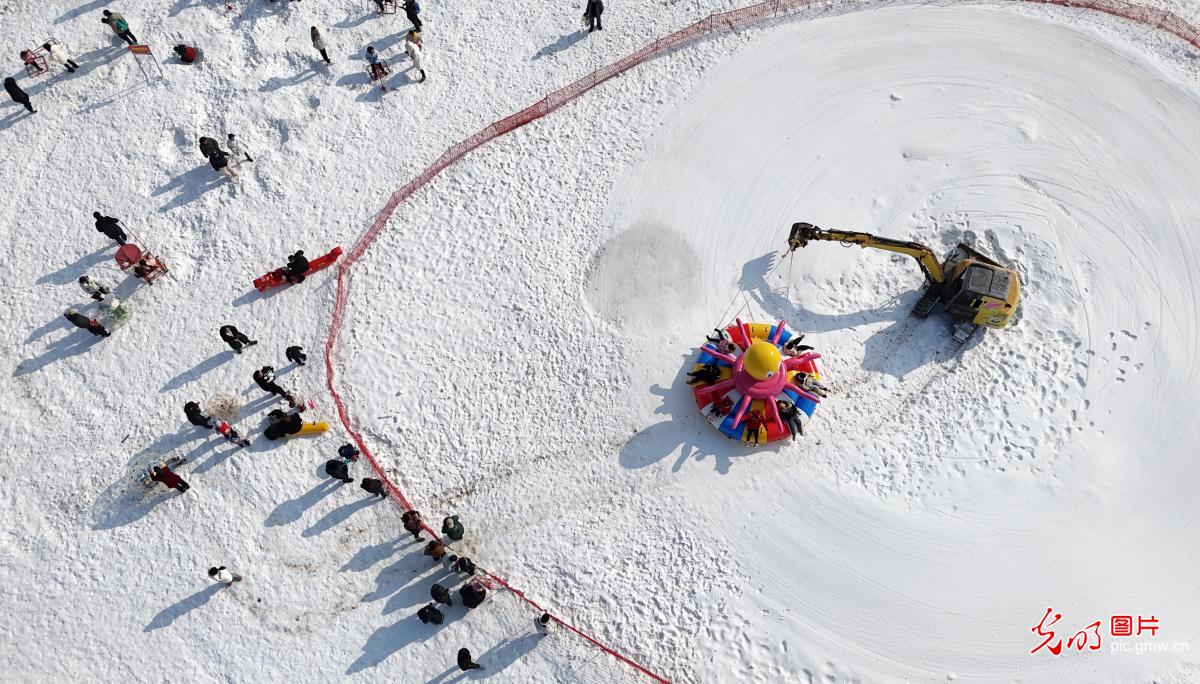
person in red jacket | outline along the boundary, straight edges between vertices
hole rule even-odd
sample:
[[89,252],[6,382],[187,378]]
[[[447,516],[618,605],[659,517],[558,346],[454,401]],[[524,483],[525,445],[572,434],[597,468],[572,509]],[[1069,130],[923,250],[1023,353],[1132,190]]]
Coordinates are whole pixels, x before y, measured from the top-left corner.
[[765,424],[765,420],[760,410],[753,410],[745,420],[746,429],[745,445],[759,446],[760,432]]
[[194,64],[197,58],[197,48],[183,44],[179,44],[172,49],[182,62],[186,64]]
[[158,465],[151,468],[150,479],[154,481],[160,482],[169,487],[176,489],[182,493],[186,493],[190,487],[181,477],[165,465]]

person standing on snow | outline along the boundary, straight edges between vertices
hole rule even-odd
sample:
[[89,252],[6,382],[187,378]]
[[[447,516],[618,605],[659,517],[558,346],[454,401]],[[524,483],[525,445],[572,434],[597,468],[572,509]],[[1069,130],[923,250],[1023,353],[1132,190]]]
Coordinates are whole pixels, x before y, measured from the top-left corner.
[[94,335],[104,337],[110,336],[110,332],[105,329],[97,320],[89,318],[81,314],[74,308],[68,308],[65,312],[64,317],[77,327],[85,329]]
[[423,83],[426,79],[426,74],[423,65],[423,43],[421,39],[421,35],[419,31],[411,31],[406,35],[405,44],[405,50],[413,63],[413,67],[418,70],[420,76],[419,83]]
[[113,33],[130,45],[136,44],[137,40],[130,30],[129,24],[120,13],[112,12],[108,10],[103,10],[104,17],[101,21],[109,26]]
[[221,339],[227,343],[236,353],[240,354],[243,346],[250,346],[255,345],[259,342],[250,339],[243,333],[238,330],[235,326],[229,325],[220,327],[219,332]]
[[457,658],[457,663],[460,670],[465,672],[466,671],[474,669],[482,669],[481,665],[473,661],[471,653],[468,648],[462,648],[458,651]]
[[446,554],[446,547],[441,541],[433,540],[427,544],[424,550],[424,555],[431,557],[435,562],[439,562]]
[[126,244],[127,236],[120,224],[119,219],[102,215],[97,211],[92,213],[95,220],[96,230],[102,233],[122,246]]
[[210,164],[212,168],[231,180],[236,178],[237,174],[229,164],[229,159],[227,154],[221,150],[217,153],[209,157]]
[[431,588],[431,596],[434,601],[449,606],[453,606],[453,602],[450,591],[446,588],[439,584],[435,583]]
[[453,515],[444,518],[442,528],[442,533],[446,535],[451,541],[459,541],[463,538],[465,531],[464,527],[459,521],[459,515]]
[[417,615],[421,622],[426,624],[431,623],[441,625],[444,620],[444,615],[435,605],[431,603],[419,609]]
[[240,163],[243,156],[248,163],[254,161],[245,149],[240,141],[236,139],[235,134],[229,133],[227,136],[227,145],[232,156]]
[[53,60],[62,66],[69,72],[73,72],[80,67],[71,57],[64,46],[60,44],[47,42],[41,46],[49,55]]
[[546,636],[550,634],[553,629],[552,619],[549,613],[544,613],[534,620],[535,629],[540,636]]
[[348,462],[344,459],[331,459],[325,463],[325,471],[327,475],[334,479],[342,481],[344,483],[351,483],[355,480],[349,477],[348,472]]
[[313,46],[321,55],[326,64],[331,64],[331,61],[327,53],[327,45],[322,35],[316,26],[311,26],[310,33],[311,41]]
[[413,25],[416,31],[420,32],[422,29],[422,23],[419,17],[420,7],[416,0],[404,0],[403,7],[407,18]]
[[14,102],[15,101],[25,107],[28,112],[35,114],[37,110],[33,108],[29,96],[17,84],[15,79],[11,77],[7,77],[4,81],[5,89]]
[[587,0],[583,16],[588,22],[588,33],[598,30],[603,30],[601,19],[604,9],[604,5],[602,0]]
[[285,358],[299,366],[304,366],[306,362],[307,358],[300,346],[288,346],[285,351]]
[[262,389],[267,392],[284,398],[292,406],[296,406],[296,401],[294,397],[275,382],[275,376],[274,369],[269,366],[264,366],[253,373],[253,378],[256,384]]
[[225,584],[227,587],[232,585],[236,582],[241,581],[242,577],[229,571],[225,566],[219,566],[217,567],[211,567],[208,571],[208,576],[215,581]]
[[200,151],[205,158],[208,159],[214,155],[222,153],[216,140],[208,137],[201,137],[198,142]]
[[209,429],[213,429],[213,420],[209,417],[204,415],[198,403],[193,401],[188,401],[184,406],[185,416],[192,425]]
[[459,590],[462,597],[463,605],[469,609],[474,609],[483,603],[486,597],[487,593],[486,589],[478,579],[469,582]]
[[388,494],[381,480],[373,478],[364,478],[360,484],[361,488],[371,494],[376,495],[382,498],[387,498]]
[[402,522],[405,530],[413,534],[414,538],[419,541],[422,540],[421,534],[423,527],[423,522],[420,514],[417,510],[410,509],[402,514]]
[[474,575],[476,571],[477,567],[469,558],[462,556],[452,565],[451,570],[457,572],[469,575]]
[[182,493],[186,493],[191,486],[175,473],[167,466],[164,464],[151,467],[150,476],[151,480],[162,483],[170,488],[176,489]]
[[78,283],[82,290],[90,296],[94,300],[99,301],[103,301],[105,296],[111,293],[111,289],[101,282],[91,280],[87,275],[79,276]]

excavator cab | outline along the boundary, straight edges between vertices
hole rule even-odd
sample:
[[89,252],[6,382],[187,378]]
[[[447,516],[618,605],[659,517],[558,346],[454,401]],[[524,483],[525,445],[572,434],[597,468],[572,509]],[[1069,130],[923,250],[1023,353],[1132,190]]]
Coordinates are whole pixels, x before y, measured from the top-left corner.
[[954,332],[955,339],[964,343],[980,326],[997,329],[1005,327],[1014,315],[1020,299],[1020,280],[1015,270],[1001,265],[968,245],[961,243],[940,263],[931,249],[918,243],[879,237],[867,233],[822,229],[810,223],[797,223],[792,226],[788,241],[791,251],[805,246],[812,241],[830,241],[904,254],[916,260],[926,277],[927,287],[913,308],[912,315],[924,319],[940,301],[948,315],[960,321]]

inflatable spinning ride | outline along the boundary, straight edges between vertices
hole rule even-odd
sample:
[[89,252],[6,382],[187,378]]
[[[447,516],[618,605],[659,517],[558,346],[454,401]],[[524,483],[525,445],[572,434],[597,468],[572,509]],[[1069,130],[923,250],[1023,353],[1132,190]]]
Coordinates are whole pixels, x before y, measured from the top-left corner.
[[695,400],[703,416],[722,433],[733,439],[750,440],[750,425],[761,421],[757,442],[773,442],[791,437],[791,431],[780,411],[780,401],[785,409],[795,406],[796,412],[792,422],[808,423],[820,402],[818,370],[815,363],[821,354],[796,344],[799,340],[781,321],[778,325],[737,322],[723,330],[718,342],[712,338],[702,347],[693,371]]

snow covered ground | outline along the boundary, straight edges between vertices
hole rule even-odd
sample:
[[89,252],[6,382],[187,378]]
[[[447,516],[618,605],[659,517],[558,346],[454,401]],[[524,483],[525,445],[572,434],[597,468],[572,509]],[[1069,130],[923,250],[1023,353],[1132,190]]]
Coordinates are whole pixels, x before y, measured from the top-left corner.
[[[475,152],[408,200],[356,268],[336,365],[351,415],[391,477],[428,518],[458,512],[468,527],[465,552],[552,610],[673,681],[1197,681],[1200,602],[1190,571],[1200,560],[1195,531],[1197,358],[1194,180],[1200,154],[1195,49],[1112,17],[1036,5],[875,5],[820,6],[809,13],[684,47],[609,82],[559,111]],[[417,85],[395,68],[386,95],[370,87],[360,55],[369,43],[400,64],[404,16],[373,17],[370,3],[158,2],[134,0],[116,8],[161,56],[178,40],[200,44],[206,59],[195,67],[163,63],[169,81],[140,88],[141,71],[98,21],[102,3],[5,7],[2,32],[14,52],[57,37],[76,53],[81,73],[22,81],[40,113],[0,109],[1,180],[8,193],[3,323],[4,468],[0,568],[5,676],[15,681],[458,680],[453,652],[467,645],[496,681],[639,681],[634,671],[571,635],[533,636],[533,611],[505,592],[468,615],[457,605],[437,630],[413,617],[440,574],[401,531],[396,507],[329,484],[320,469],[345,435],[272,444],[259,435],[267,402],[249,375],[269,363],[334,421],[320,357],[332,306],[335,270],[261,297],[249,283],[299,247],[311,256],[355,242],[391,193],[455,142],[595,68],[728,4],[662,2],[608,6],[604,32],[581,38],[575,9],[548,3],[423,5],[430,81]],[[737,314],[752,320],[785,319],[817,344],[834,395],[823,404],[805,441],[748,451],[716,435],[696,415],[682,378],[705,331]],[[908,319],[921,277],[912,262],[820,243],[784,259],[786,227],[799,220],[925,241],[940,250],[965,237],[1021,269],[1026,291],[1019,322],[956,353],[942,318]],[[74,280],[85,272],[110,280],[137,306],[133,321],[98,343],[60,318],[67,305],[87,309]],[[172,265],[172,277],[139,289],[114,270],[111,243],[92,229],[92,210],[121,218]],[[242,452],[183,422],[182,404],[232,392],[248,404],[236,426],[256,439]],[[197,152],[196,138],[238,132],[254,157],[234,183],[219,180]],[[188,494],[146,493],[130,473],[155,456],[187,456]],[[1063,639],[1100,619],[1102,650],[1049,655],[1031,630],[1050,606]],[[1110,615],[1156,616],[1156,636],[1110,637]],[[236,324],[262,343],[235,357],[216,337],[220,324]],[[314,23],[325,31],[334,65],[322,66],[306,35]],[[203,575],[223,563],[247,578],[225,591]],[[282,350],[295,343],[309,350],[310,366],[287,369]]]

